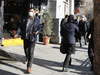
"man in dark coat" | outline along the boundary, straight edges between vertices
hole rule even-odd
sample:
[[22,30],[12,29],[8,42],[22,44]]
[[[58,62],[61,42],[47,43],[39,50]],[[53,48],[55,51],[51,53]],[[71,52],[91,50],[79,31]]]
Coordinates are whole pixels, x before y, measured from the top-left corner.
[[85,37],[87,30],[87,25],[85,19],[86,18],[81,18],[83,19],[79,22],[79,26],[80,36],[81,40],[80,38],[80,47],[82,47],[82,37],[84,37],[85,46],[86,44],[87,46],[86,39],[86,35]]
[[[75,20],[74,21],[74,22],[79,28],[79,22],[81,21],[81,17],[78,15],[77,15]],[[79,41],[81,37],[79,37],[80,35],[79,31],[75,36],[76,38],[76,42],[78,42]]]
[[66,51],[66,57],[64,61],[63,67],[63,71],[67,72],[68,70],[68,68],[69,62],[71,58],[71,54],[74,54],[75,52],[75,42],[76,44],[75,37],[75,33],[76,35],[79,30],[77,26],[77,25],[74,24],[74,16],[73,15],[69,15],[68,18],[68,23],[67,23],[63,25],[62,24],[61,33],[62,38],[63,36],[62,43]]
[[75,18],[74,22],[78,27],[79,25],[79,21],[80,23],[81,19],[79,15],[77,15],[76,20]]
[[[89,41],[88,50],[88,55],[92,66],[91,67],[90,69],[92,72],[93,68],[93,62],[94,50],[94,19],[93,19],[90,24],[90,26],[88,32],[86,36],[87,39],[85,40],[88,40],[89,39]],[[91,33],[91,37],[90,40],[89,37],[89,36]]]
[[62,27],[63,24],[67,23],[68,15],[65,15],[65,18],[62,19],[61,22],[60,26]]
[[31,8],[29,10],[29,16],[23,19],[22,20],[20,26],[17,31],[15,36],[14,37],[14,38],[18,38],[17,37],[21,31],[22,33],[22,38],[24,41],[24,50],[26,57],[26,62],[24,63],[27,63],[27,70],[30,74],[31,71],[32,63],[33,62],[34,50],[37,39],[37,34],[39,34],[41,30],[41,27],[39,18],[35,17],[34,14],[34,10],[35,9]]

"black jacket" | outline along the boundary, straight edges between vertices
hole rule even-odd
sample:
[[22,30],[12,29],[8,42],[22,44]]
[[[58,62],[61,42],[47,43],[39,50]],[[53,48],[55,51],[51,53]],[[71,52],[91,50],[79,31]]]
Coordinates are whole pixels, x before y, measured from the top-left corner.
[[62,42],[68,44],[75,44],[75,38],[76,40],[75,36],[79,30],[78,26],[76,24],[72,23],[67,23],[64,25],[62,25],[61,32],[61,36],[63,37]]
[[[36,32],[37,30],[40,34],[41,30],[40,19],[34,16],[33,25],[32,34],[33,33],[33,34],[30,35],[30,41],[37,41],[37,34],[36,36],[33,32]],[[26,38],[26,28],[27,22],[29,17],[25,17],[27,18],[23,18],[21,22],[20,26],[17,31],[16,34],[17,35],[19,35],[20,32],[22,32],[22,39],[25,40]]]
[[60,27],[62,27],[62,25],[67,23],[67,21],[64,17],[61,21]]

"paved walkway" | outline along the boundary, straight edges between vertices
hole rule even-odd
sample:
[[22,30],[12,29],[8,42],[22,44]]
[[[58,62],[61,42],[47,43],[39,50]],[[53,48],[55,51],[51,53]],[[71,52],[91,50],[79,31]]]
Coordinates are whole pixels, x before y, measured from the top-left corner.
[[61,54],[59,50],[59,46],[61,45],[55,44],[51,44],[46,46],[44,45],[40,42],[39,41],[36,45],[35,49],[35,53],[34,57],[35,57],[33,62],[32,69],[32,73],[30,74],[28,74],[26,68],[27,70],[26,64],[22,63],[25,61],[25,57],[24,53],[23,46],[19,46],[5,47],[0,47],[1,48],[8,53],[13,57],[19,61],[15,63],[11,63],[5,64],[7,63],[3,64],[0,64],[0,75],[93,75],[93,72],[90,71],[90,62],[88,58],[87,51],[87,45],[82,47],[83,48],[79,48],[79,44],[76,44],[77,48],[76,47],[76,52],[73,56],[72,54],[72,64],[73,65],[69,66],[69,72],[64,72],[60,71],[62,70],[62,63],[65,57],[65,55]]

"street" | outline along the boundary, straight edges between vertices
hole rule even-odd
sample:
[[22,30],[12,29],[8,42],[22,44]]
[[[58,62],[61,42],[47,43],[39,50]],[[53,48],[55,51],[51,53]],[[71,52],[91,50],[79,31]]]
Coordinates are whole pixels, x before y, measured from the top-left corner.
[[75,54],[72,54],[72,64],[73,65],[69,66],[69,72],[62,72],[62,67],[65,56],[65,55],[60,53],[59,49],[60,45],[58,44],[50,44],[46,46],[45,44],[44,46],[42,42],[37,42],[35,49],[34,55],[34,59],[32,67],[32,73],[28,74],[27,71],[27,66],[28,65],[24,64],[25,60],[25,56],[24,52],[23,45],[17,46],[5,47],[1,47],[0,45],[0,48],[7,52],[11,56],[17,60],[17,62],[8,63],[2,64],[0,64],[0,75],[93,75],[93,72],[90,71],[90,65],[91,67],[87,52],[88,45],[84,45],[81,49],[79,46],[79,43],[76,43],[76,50]]

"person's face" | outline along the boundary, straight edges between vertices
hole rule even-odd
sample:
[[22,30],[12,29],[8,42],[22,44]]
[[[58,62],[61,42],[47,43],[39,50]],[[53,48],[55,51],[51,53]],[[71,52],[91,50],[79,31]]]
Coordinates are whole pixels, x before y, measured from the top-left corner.
[[30,9],[29,12],[29,16],[34,16],[34,9]]
[[29,9],[29,12],[34,12],[34,9]]

